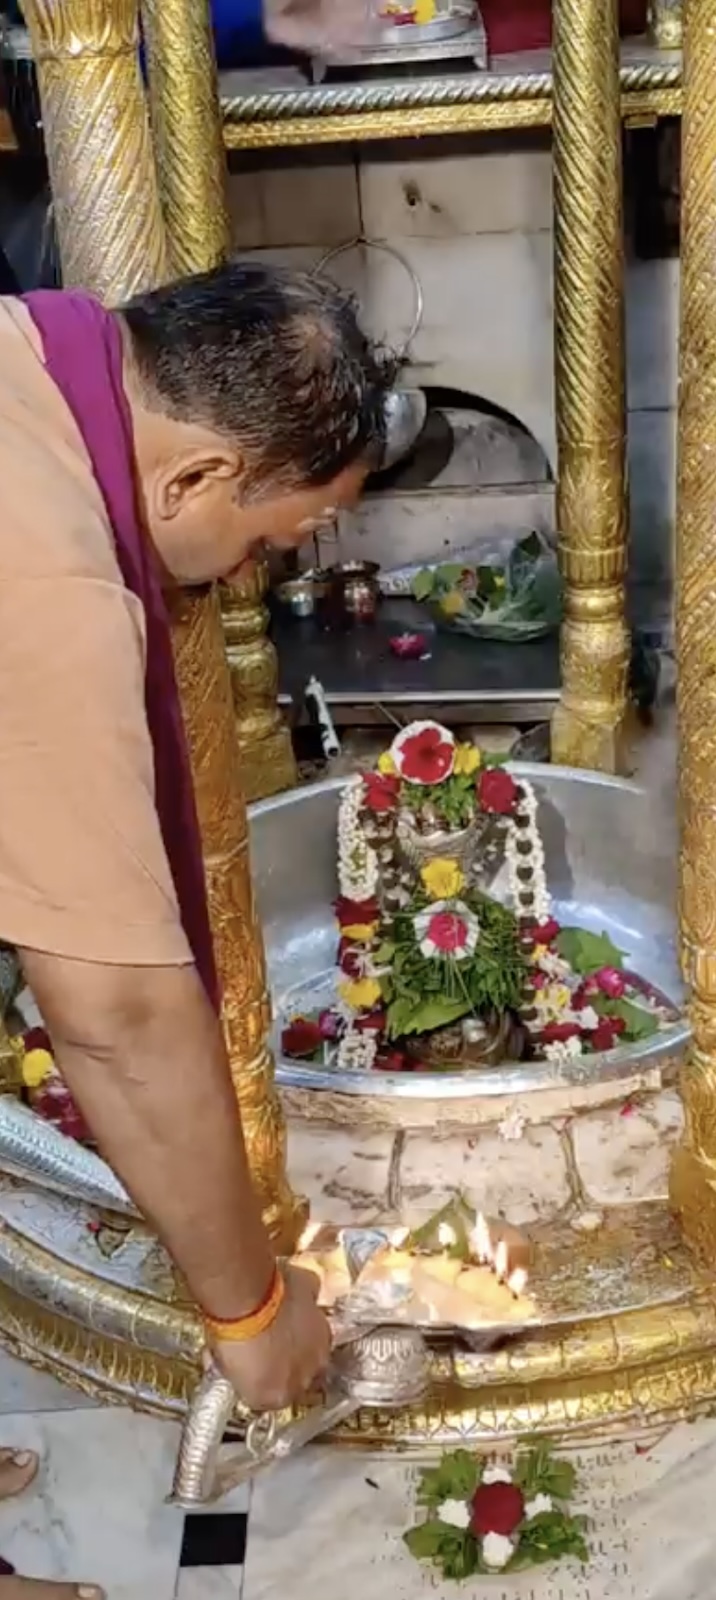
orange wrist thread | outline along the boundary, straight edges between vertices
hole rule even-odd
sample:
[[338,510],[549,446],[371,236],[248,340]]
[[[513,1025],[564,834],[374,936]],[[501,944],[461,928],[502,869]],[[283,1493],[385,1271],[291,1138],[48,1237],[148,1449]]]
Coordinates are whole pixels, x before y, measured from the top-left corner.
[[240,1343],[249,1342],[269,1330],[277,1318],[285,1297],[285,1280],[277,1265],[266,1296],[260,1306],[253,1312],[239,1319],[225,1321],[206,1315],[204,1319],[207,1330],[218,1341]]

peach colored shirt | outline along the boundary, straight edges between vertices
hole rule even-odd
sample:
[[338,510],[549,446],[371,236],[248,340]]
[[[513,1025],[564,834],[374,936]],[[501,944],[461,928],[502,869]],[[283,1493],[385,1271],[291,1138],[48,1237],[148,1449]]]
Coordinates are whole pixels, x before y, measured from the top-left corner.
[[118,965],[179,965],[191,962],[154,803],[153,755],[144,709],[145,636],[142,603],[123,587],[104,505],[73,417],[44,367],[41,341],[25,307],[16,300],[0,298],[0,939],[19,946],[67,957]]

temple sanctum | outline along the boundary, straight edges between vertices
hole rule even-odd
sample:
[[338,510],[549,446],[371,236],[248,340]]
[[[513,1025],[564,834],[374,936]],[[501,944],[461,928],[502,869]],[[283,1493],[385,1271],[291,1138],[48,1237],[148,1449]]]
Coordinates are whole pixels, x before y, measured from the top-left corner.
[[[707,0],[654,1],[636,18],[615,0],[515,4],[515,38],[490,4],[382,7],[378,32],[332,61],[281,54],[223,65],[220,9],[190,0],[30,1],[0,21],[6,105],[0,178],[44,163],[35,196],[56,256],[53,280],[116,306],[141,289],[212,268],[237,249],[324,272],[355,294],[373,333],[400,353],[387,411],[385,458],[356,511],[340,513],[304,559],[260,568],[236,588],[185,590],[171,603],[174,659],[192,765],[225,1033],[254,1184],[278,1255],[316,1275],[336,1346],[325,1392],[298,1414],[252,1416],[203,1355],[204,1323],[172,1261],[85,1130],[55,1067],[43,1022],[10,948],[0,951],[0,1445],[41,1449],[44,1473],[34,1501],[0,1503],[0,1550],[24,1573],[94,1577],[112,1600],[189,1600],[282,1593],[329,1600],[336,1581],[407,1599],[454,1590],[484,1599],[705,1600],[715,1594],[716,1378],[716,722],[712,731],[716,575],[716,26]],[[5,253],[22,287],[24,267],[11,227]]]

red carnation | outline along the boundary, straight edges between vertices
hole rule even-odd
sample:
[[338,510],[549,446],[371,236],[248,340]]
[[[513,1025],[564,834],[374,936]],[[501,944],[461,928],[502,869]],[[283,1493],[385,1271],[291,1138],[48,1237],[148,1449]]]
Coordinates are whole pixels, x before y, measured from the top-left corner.
[[625,1024],[622,1018],[603,1017],[600,1021],[599,1026],[587,1035],[589,1043],[594,1051],[607,1051],[614,1048],[619,1037],[625,1031]]
[[281,1044],[282,1050],[285,1055],[295,1059],[303,1059],[313,1056],[322,1043],[323,1036],[319,1024],[309,1019],[296,1016],[282,1032],[281,1037]]
[[363,900],[355,900],[341,894],[334,903],[334,911],[339,927],[365,925],[372,923],[380,917],[380,908],[377,898],[373,897]]
[[398,803],[400,785],[398,777],[371,772],[363,776],[365,803],[369,810],[379,813],[384,813],[395,809]]
[[615,967],[603,967],[593,975],[593,981],[599,991],[608,997],[614,999],[623,998],[626,988],[626,981],[622,972]]
[[439,784],[452,772],[455,755],[455,748],[453,738],[447,738],[443,729],[435,724],[425,726],[418,732],[394,743],[393,754],[401,776],[412,782],[429,785]]
[[373,1032],[377,1033],[383,1031],[386,1019],[386,1014],[384,1009],[378,1008],[360,1017],[354,1018],[354,1025],[357,1031],[362,1032]]
[[350,979],[358,979],[363,976],[363,959],[364,951],[343,936],[339,941],[338,954],[338,964],[343,974]]
[[484,1537],[491,1532],[508,1538],[523,1520],[525,1504],[521,1490],[513,1483],[498,1482],[489,1484],[479,1484],[472,1499],[470,1531],[477,1537]]
[[581,1031],[577,1023],[566,1022],[562,1023],[548,1023],[543,1029],[541,1035],[542,1043],[547,1044],[562,1042],[566,1042],[572,1038],[581,1036]]
[[483,811],[499,815],[510,815],[515,807],[519,793],[517,785],[509,773],[502,768],[496,767],[483,769],[480,773],[476,785],[478,800]]
[[549,945],[556,939],[561,931],[560,924],[553,918],[549,918],[542,922],[530,925],[525,930],[525,937],[536,945]]

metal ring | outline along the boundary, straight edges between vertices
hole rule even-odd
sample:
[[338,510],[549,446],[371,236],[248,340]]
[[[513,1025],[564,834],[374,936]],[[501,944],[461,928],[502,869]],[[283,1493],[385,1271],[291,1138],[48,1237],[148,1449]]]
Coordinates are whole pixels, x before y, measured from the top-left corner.
[[275,1413],[264,1413],[252,1419],[247,1428],[245,1438],[245,1446],[249,1455],[255,1458],[261,1457],[274,1446],[277,1430],[277,1421]]
[[410,278],[413,294],[413,318],[407,335],[402,346],[396,352],[397,359],[402,362],[407,359],[413,342],[421,326],[424,312],[424,297],[421,283],[415,271],[405,256],[395,247],[382,241],[372,240],[360,235],[353,239],[331,248],[320,260],[313,271],[313,276],[320,276],[329,264],[342,255],[352,250],[362,248],[379,251],[392,257],[404,268]]

